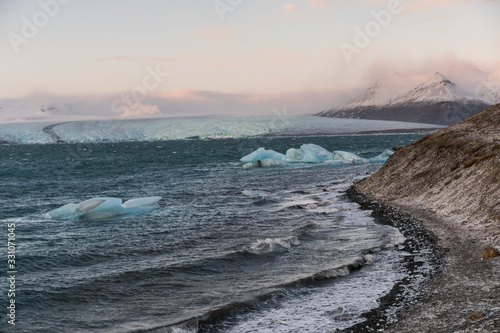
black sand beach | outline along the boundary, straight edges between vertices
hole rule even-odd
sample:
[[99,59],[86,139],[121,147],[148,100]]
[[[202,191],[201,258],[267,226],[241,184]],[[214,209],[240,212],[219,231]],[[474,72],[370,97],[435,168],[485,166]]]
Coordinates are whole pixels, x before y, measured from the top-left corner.
[[401,319],[404,312],[412,305],[421,301],[423,296],[422,291],[423,287],[428,281],[442,270],[444,253],[438,244],[438,238],[431,232],[426,229],[421,221],[395,208],[371,201],[352,187],[346,193],[349,199],[359,204],[363,210],[371,210],[376,223],[392,226],[399,229],[406,239],[404,244],[397,246],[399,250],[407,254],[404,264],[406,277],[399,283],[394,286],[390,293],[379,300],[380,306],[363,315],[367,320],[342,331],[348,333],[375,332],[385,329],[393,323]]

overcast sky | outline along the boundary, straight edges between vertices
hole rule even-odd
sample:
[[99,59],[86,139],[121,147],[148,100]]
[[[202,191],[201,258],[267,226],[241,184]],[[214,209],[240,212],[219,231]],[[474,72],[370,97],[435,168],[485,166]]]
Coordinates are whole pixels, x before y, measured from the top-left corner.
[[135,91],[136,97],[146,92],[149,99],[192,102],[195,108],[203,99],[241,101],[257,105],[260,100],[272,101],[265,107],[287,107],[291,110],[305,112],[309,104],[312,112],[323,105],[334,104],[377,79],[398,72],[408,75],[423,75],[445,70],[452,64],[464,64],[500,76],[500,39],[499,28],[500,0],[470,0],[294,0],[70,0],[0,0],[0,99],[20,98],[44,91],[57,96],[87,96],[98,97]]

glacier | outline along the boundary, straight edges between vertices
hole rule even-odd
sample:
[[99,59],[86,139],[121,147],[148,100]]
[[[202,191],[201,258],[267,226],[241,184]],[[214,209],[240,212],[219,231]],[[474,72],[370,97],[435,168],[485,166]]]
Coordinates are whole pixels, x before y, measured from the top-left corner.
[[129,214],[143,214],[148,213],[156,209],[160,208],[158,201],[162,198],[159,196],[155,196],[153,197],[147,197],[132,199],[122,203],[122,199],[111,197],[100,197],[89,199],[78,204],[70,203],[56,209],[50,211],[45,214],[45,218],[58,219],[77,219],[94,220],[103,219],[111,217]]
[[243,168],[264,167],[282,167],[286,166],[312,164],[335,165],[355,164],[374,163],[383,163],[395,152],[390,149],[384,150],[380,155],[367,159],[361,157],[353,153],[339,150],[331,152],[321,146],[313,144],[303,144],[299,149],[293,148],[288,149],[285,155],[273,150],[267,150],[261,147],[240,159],[241,162],[245,162]]
[[[258,137],[263,136],[288,136],[348,134],[368,132],[421,129],[423,131],[440,127],[436,125],[418,123],[372,120],[327,118],[308,115],[278,115],[274,116],[263,116],[214,118],[179,118],[125,119],[81,121],[69,121],[0,123],[0,142],[5,143],[35,144],[42,143],[58,143],[62,142],[75,143],[150,141],[183,140],[192,138],[209,139]],[[320,151],[315,153],[321,155]]]

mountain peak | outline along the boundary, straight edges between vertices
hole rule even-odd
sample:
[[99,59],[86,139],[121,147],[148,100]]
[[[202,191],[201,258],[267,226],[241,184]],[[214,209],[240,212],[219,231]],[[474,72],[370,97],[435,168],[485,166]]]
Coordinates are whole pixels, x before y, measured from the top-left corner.
[[498,100],[498,96],[484,86],[477,85],[473,93],[458,86],[440,72],[436,72],[425,81],[416,86],[409,83],[409,78],[397,73],[379,80],[361,94],[342,107],[321,112],[316,115],[331,117],[359,119],[372,119],[432,123],[449,125],[476,113]]
[[474,97],[469,95],[468,93],[462,90],[440,73],[436,72],[432,77],[427,80],[397,99],[391,102],[394,104],[402,104],[420,102],[452,102],[467,99],[474,99]]
[[436,72],[433,76],[423,83],[425,85],[439,83],[449,84],[456,85],[452,82],[442,74],[438,72]]
[[349,102],[345,107],[357,107],[378,106],[387,104],[391,100],[413,88],[414,86],[411,80],[406,76],[396,72],[395,74],[385,77],[376,81],[375,83]]

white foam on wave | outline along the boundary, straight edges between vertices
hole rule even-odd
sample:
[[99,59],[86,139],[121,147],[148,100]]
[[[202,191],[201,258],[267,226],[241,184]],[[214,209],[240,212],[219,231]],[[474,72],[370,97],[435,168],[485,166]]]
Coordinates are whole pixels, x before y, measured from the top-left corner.
[[258,190],[243,190],[242,193],[242,195],[252,197],[262,197],[269,196],[270,193],[266,191]]
[[301,294],[285,298],[278,306],[259,311],[250,312],[238,316],[236,325],[229,328],[226,332],[231,333],[248,333],[261,332],[265,333],[306,332],[331,332],[337,329],[344,329],[364,320],[360,315],[378,306],[377,300],[389,292],[396,281],[400,280],[405,276],[400,272],[401,264],[401,258],[395,250],[389,250],[370,255],[371,264],[367,268],[363,268],[346,276],[349,272],[345,270],[331,271],[332,277],[338,277],[329,284],[316,288],[306,290]]
[[289,249],[293,246],[299,246],[301,241],[295,236],[291,236],[286,238],[272,238],[260,239],[255,242],[251,245],[251,249],[255,252],[272,252],[276,250]]

